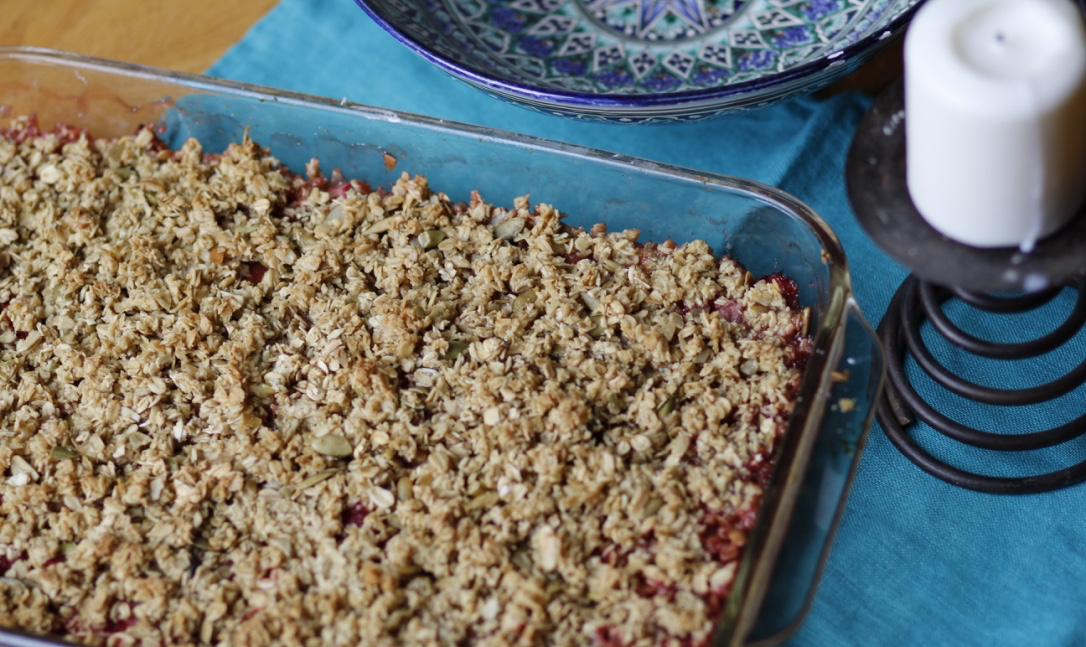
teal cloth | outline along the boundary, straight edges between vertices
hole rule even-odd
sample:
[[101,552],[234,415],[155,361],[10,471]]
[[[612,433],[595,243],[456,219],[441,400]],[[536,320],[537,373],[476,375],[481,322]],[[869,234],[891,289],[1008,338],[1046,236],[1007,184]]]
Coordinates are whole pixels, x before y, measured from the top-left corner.
[[[1086,505],[1086,485],[1050,494],[1013,497],[985,495],[958,489],[922,473],[894,449],[876,425],[864,454],[833,551],[808,618],[789,644],[798,646],[879,645],[1086,645]],[[658,126],[626,126],[579,122],[538,114],[487,96],[446,76],[385,34],[350,0],[283,0],[209,71],[212,75],[546,137],[777,185],[806,202],[826,219],[842,241],[850,262],[857,299],[870,322],[878,322],[906,271],[883,254],[858,228],[844,192],[843,164],[852,133],[871,99],[855,93],[822,100],[808,97],[698,123]],[[1086,396],[1082,388],[1060,400],[1059,412],[1031,411],[1024,421],[937,395],[937,401],[964,408],[966,415],[1011,432],[1039,428],[1054,417],[1062,421],[1086,411]],[[1073,346],[1013,373],[1024,385],[1052,380],[1053,366],[1073,366],[1086,356],[1081,338]],[[979,381],[1006,387],[990,363],[966,359],[958,362]],[[977,330],[1029,338],[1030,321],[986,322]],[[962,463],[1012,474],[1016,468],[997,457],[962,458]],[[1025,469],[1054,469],[1064,457],[1029,456]],[[940,440],[924,441],[954,460],[958,451]],[[1066,297],[1052,306],[1053,313],[1067,310]],[[1086,443],[1071,448],[1083,456]]]

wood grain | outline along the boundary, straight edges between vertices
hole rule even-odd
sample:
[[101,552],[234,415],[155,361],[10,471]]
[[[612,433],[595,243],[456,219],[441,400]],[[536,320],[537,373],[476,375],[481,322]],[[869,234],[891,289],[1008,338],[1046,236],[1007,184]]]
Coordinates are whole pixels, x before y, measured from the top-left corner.
[[189,72],[203,72],[243,36],[248,29],[276,4],[276,0],[4,0],[0,9],[0,45],[32,45]]

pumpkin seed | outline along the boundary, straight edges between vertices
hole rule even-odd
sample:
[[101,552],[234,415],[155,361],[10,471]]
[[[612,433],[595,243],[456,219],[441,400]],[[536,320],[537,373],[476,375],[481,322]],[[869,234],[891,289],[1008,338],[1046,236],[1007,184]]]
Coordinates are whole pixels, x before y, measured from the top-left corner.
[[505,240],[510,240],[523,231],[526,223],[525,219],[520,217],[512,217],[497,224],[494,228],[493,234],[495,238]]
[[587,333],[590,337],[597,338],[603,336],[607,329],[603,324],[603,317],[600,315],[589,315],[588,320],[594,326]]
[[418,245],[425,250],[429,250],[435,248],[446,238],[446,234],[441,230],[427,230],[418,235],[417,239]]
[[381,487],[374,487],[371,493],[371,500],[377,508],[384,509],[390,509],[395,503],[395,497],[391,491]]
[[312,442],[312,446],[315,451],[323,455],[339,458],[351,457],[353,453],[353,446],[349,440],[343,436],[335,434],[330,434],[315,438]]
[[72,459],[80,456],[79,452],[73,449],[66,447],[57,446],[52,448],[50,451],[50,456],[55,459],[60,460]]
[[465,352],[468,348],[468,344],[458,341],[450,341],[448,344],[448,349],[443,359],[448,360],[452,360]]
[[275,394],[275,388],[265,383],[259,383],[251,386],[250,390],[252,394],[259,398],[272,398]]
[[663,419],[667,417],[673,410],[674,406],[674,402],[673,398],[669,396],[657,407],[656,411],[658,418]]
[[296,486],[298,490],[304,490],[328,479],[339,471],[338,469],[326,469],[315,473],[306,478]]
[[536,300],[536,295],[534,290],[530,289],[518,295],[514,300],[512,306],[514,311],[526,309],[525,308]]
[[128,445],[134,449],[138,449],[144,447],[152,442],[152,438],[146,434],[138,431],[133,431],[125,436],[125,439]]
[[307,231],[304,231],[299,234],[299,239],[302,244],[303,249],[307,249],[317,244],[318,240],[317,238]]
[[0,576],[0,584],[11,587],[19,586],[27,588],[36,588],[37,585],[35,581],[25,579]]

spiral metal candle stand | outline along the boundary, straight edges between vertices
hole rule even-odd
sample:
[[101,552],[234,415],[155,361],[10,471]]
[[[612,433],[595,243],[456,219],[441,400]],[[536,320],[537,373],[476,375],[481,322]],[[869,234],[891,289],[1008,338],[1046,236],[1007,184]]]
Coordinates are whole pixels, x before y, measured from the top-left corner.
[[[888,358],[888,386],[875,415],[892,443],[918,467],[945,481],[972,490],[1001,494],[1026,494],[1060,489],[1086,480],[1086,460],[1055,471],[1035,475],[1007,477],[975,473],[940,460],[920,446],[908,429],[921,420],[946,438],[977,449],[1009,452],[1050,449],[1086,434],[1086,414],[1049,430],[1025,433],[997,433],[970,428],[939,412],[917,392],[905,371],[906,358],[912,356],[921,371],[942,388],[965,399],[983,404],[1010,407],[1048,403],[1086,383],[1086,360],[1058,379],[1025,389],[998,389],[971,383],[948,370],[933,355],[920,334],[925,321],[957,351],[998,360],[1019,360],[1037,357],[1061,346],[1086,326],[1086,213],[1082,213],[1061,231],[1039,242],[1027,255],[1016,248],[982,249],[960,244],[939,234],[918,214],[905,184],[904,91],[900,84],[878,97],[860,124],[848,156],[846,171],[849,197],[860,224],[878,245],[913,272],[896,291],[878,331]],[[1044,306],[1068,287],[1078,291],[1077,301],[1063,322],[1045,335],[1025,342],[1005,344],[983,340],[966,333],[948,318],[943,307],[952,298],[981,313],[1029,313]]]

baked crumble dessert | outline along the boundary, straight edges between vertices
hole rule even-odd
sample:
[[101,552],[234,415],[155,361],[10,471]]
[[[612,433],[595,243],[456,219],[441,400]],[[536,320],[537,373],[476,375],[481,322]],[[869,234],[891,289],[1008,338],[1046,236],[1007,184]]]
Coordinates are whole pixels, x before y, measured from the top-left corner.
[[639,243],[637,232],[566,227],[555,208],[521,197],[504,209],[473,193],[469,203],[455,203],[416,176],[382,189],[322,173],[316,160],[296,176],[250,139],[210,155],[194,139],[171,151],[148,129],[120,139],[96,139],[73,127],[43,132],[32,119],[20,119],[0,137],[0,625],[96,645],[698,645],[709,641],[758,507],[776,444],[787,424],[810,345],[793,283],[778,274],[756,280],[733,260],[716,258],[705,243]]

